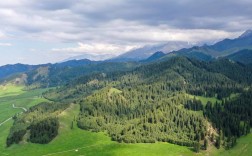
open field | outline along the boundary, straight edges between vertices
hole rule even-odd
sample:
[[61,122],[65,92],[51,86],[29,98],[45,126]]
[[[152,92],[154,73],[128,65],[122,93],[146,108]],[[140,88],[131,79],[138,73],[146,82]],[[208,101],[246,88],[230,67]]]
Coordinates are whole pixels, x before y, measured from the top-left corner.
[[198,96],[187,94],[185,95],[192,99],[195,97],[196,99],[201,101],[203,105],[206,105],[208,101],[209,101],[214,104],[215,102],[216,104],[216,100],[218,102],[222,102],[215,97],[208,97]]

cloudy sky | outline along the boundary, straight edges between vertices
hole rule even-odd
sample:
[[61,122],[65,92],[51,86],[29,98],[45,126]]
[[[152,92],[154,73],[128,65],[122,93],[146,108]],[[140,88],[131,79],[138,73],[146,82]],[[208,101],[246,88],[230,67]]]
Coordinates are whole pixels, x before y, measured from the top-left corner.
[[23,63],[35,64],[60,61],[73,56],[85,54],[109,56],[118,55],[126,51],[149,44],[154,44],[163,43],[171,41],[203,42],[216,41],[225,38],[234,38],[247,29],[252,27],[252,0],[0,0],[0,65],[20,62]]

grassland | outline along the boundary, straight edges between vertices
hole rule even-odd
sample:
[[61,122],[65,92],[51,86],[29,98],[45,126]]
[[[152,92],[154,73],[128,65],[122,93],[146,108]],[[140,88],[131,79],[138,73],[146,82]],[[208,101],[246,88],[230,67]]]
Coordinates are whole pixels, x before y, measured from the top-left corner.
[[[18,145],[14,145],[8,148],[5,147],[6,138],[13,121],[11,120],[0,126],[0,155],[19,156],[79,156],[83,155],[88,156],[98,155],[105,156],[124,156],[122,155],[139,156],[143,155],[146,156],[160,156],[164,155],[173,156],[185,156],[224,155],[228,155],[232,156],[241,155],[249,156],[252,152],[252,134],[238,139],[238,144],[232,149],[226,152],[224,149],[218,150],[213,146],[210,146],[208,150],[197,154],[193,152],[190,148],[180,146],[167,143],[141,144],[127,144],[114,142],[104,133],[96,133],[82,130],[77,127],[75,121],[73,129],[71,129],[71,124],[74,119],[79,113],[79,104],[72,104],[68,109],[61,113],[59,117],[60,123],[59,135],[51,142],[45,145],[36,144],[32,144],[28,142],[23,142]],[[41,93],[45,90],[22,91],[22,87],[15,88],[14,86],[8,94],[1,93],[6,96],[0,98],[0,120],[5,119],[12,116],[16,113],[22,111],[22,109],[12,109],[12,103],[27,108],[40,102],[46,100],[40,97]]]
[[[195,98],[196,98],[196,99],[201,101],[203,105],[206,105],[208,101],[209,101],[214,104],[214,103],[218,102],[219,103],[222,101],[220,100],[215,97],[210,97],[198,96],[187,94],[184,95],[187,96],[192,99]],[[240,96],[240,94],[238,93],[234,93],[230,95],[227,99],[234,99]]]
[[45,90],[46,89],[40,89],[29,91],[25,91],[21,90],[24,88],[21,86],[16,86],[9,84],[10,85],[2,86],[0,88],[0,123],[13,116],[17,113],[22,112],[22,109],[14,109],[12,105],[15,104],[16,107],[23,107],[27,109],[28,108],[41,102],[46,101],[46,99],[42,98],[41,95]]
[[196,98],[196,99],[201,101],[203,105],[207,105],[205,104],[209,101],[214,104],[214,103],[218,102],[222,102],[215,97],[208,97],[198,96],[187,94],[184,95],[187,96],[192,99],[195,98]]
[[252,135],[251,133],[246,136],[242,136],[242,137],[238,139],[237,144],[235,147],[229,150],[222,150],[224,149],[216,151],[215,150],[214,154],[222,156],[251,156],[252,154]]
[[24,92],[23,90],[22,92],[23,86],[18,86],[10,84],[5,84],[7,85],[0,85],[0,97],[12,96],[22,94],[20,93]]
[[41,97],[42,92],[46,91],[44,90],[46,89],[39,89],[31,91],[25,91],[23,90],[24,86],[17,86],[10,84],[8,84],[4,86],[0,86],[0,124],[8,119],[11,119],[0,126],[0,155],[6,155],[4,151],[5,151],[5,142],[9,132],[11,125],[12,127],[13,121],[11,118],[12,117],[16,114],[19,113],[23,112],[23,109],[12,108],[14,103],[16,107],[21,107],[28,108],[39,103],[43,101],[47,101],[47,100]]

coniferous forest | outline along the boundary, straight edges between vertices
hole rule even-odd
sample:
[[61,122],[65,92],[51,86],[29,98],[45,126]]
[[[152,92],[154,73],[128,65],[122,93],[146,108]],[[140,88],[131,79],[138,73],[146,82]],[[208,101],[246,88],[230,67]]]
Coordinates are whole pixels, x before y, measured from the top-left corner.
[[[252,80],[252,68],[248,66],[225,59],[220,59],[207,62],[200,61],[184,57],[175,57],[162,61],[138,65],[131,69],[123,70],[96,72],[81,76],[68,83],[45,92],[43,96],[52,102],[40,104],[30,108],[28,112],[22,114],[16,118],[7,140],[7,146],[20,141],[24,138],[31,142],[44,144],[50,142],[58,133],[59,122],[57,118],[58,114],[69,106],[69,103],[80,104],[80,113],[76,118],[78,127],[82,129],[97,132],[106,132],[114,141],[128,143],[143,143],[166,142],[183,146],[193,147],[197,153],[201,149],[207,149],[208,142],[212,142],[217,148],[224,147],[228,149],[235,146],[237,138],[250,133],[250,128],[252,125],[252,91],[250,87]],[[209,101],[205,103],[200,98],[211,98],[216,100],[214,102]]]

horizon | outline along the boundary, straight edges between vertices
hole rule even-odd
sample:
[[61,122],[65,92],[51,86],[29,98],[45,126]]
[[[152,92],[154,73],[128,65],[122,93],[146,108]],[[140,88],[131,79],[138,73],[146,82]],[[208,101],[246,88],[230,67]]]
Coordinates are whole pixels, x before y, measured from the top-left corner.
[[252,1],[244,0],[238,2],[234,1],[212,1],[208,0],[203,2],[196,0],[164,1],[160,0],[154,2],[150,1],[141,1],[121,0],[116,2],[109,0],[101,1],[93,1],[87,0],[83,1],[77,0],[50,1],[46,0],[40,1],[35,0],[31,1],[25,0],[0,1],[0,15],[1,19],[0,34],[0,48],[2,55],[0,61],[0,65],[13,64],[19,63],[26,64],[42,64],[59,62],[74,57],[81,55],[92,56],[105,59],[122,54],[128,51],[148,45],[163,44],[171,41],[197,43],[213,43],[226,38],[233,38],[237,37],[247,30],[251,28],[252,20],[251,16],[252,12],[250,8]]

